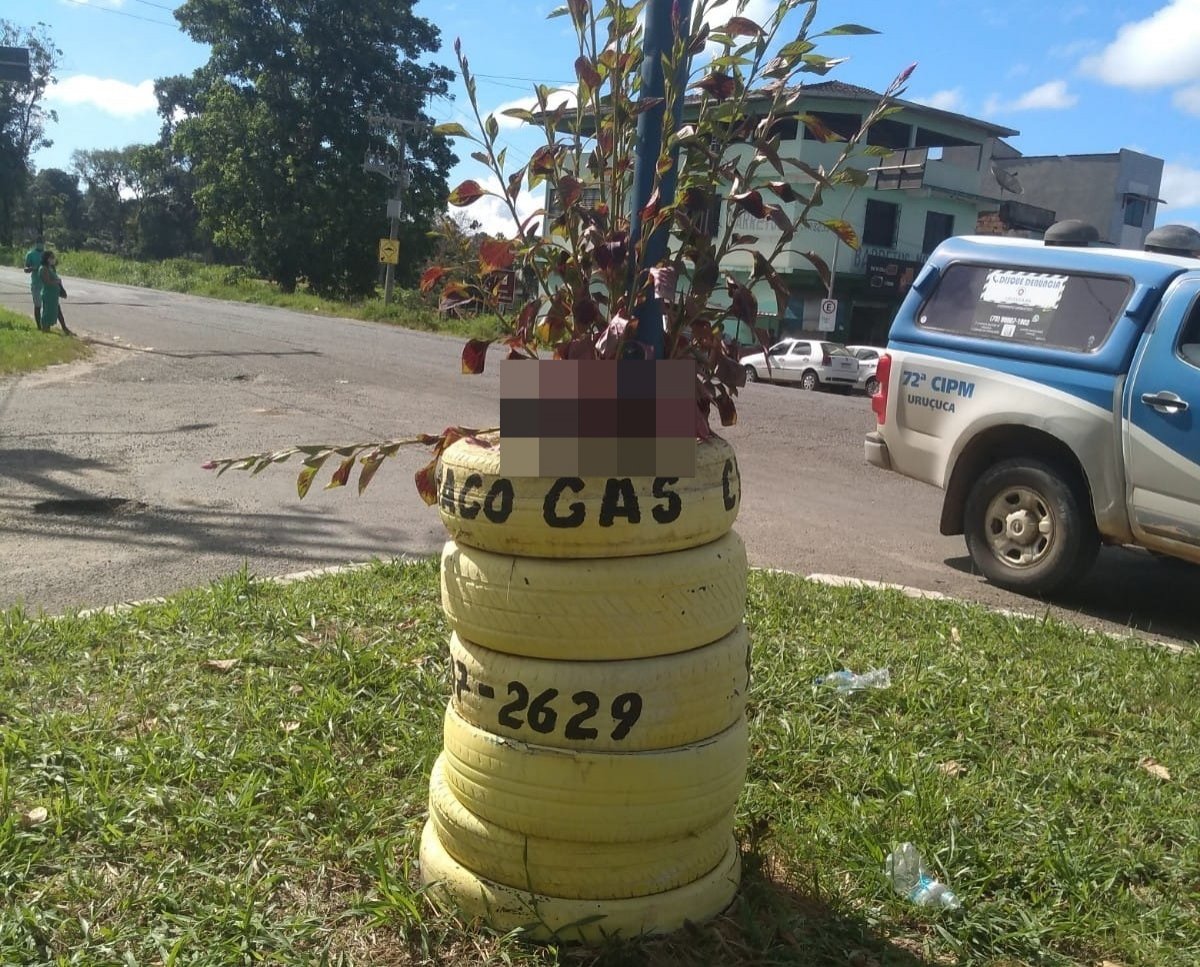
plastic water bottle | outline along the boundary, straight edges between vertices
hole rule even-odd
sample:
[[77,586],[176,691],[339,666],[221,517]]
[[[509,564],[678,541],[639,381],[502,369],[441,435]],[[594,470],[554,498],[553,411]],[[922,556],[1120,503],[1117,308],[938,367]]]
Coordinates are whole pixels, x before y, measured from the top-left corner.
[[832,687],[840,693],[845,694],[872,688],[886,688],[890,686],[890,670],[886,668],[871,670],[860,675],[845,669],[815,679],[815,685]]
[[885,871],[896,892],[918,906],[931,906],[946,910],[956,910],[962,905],[952,890],[928,873],[921,854],[913,844],[905,842],[898,847],[886,858]]

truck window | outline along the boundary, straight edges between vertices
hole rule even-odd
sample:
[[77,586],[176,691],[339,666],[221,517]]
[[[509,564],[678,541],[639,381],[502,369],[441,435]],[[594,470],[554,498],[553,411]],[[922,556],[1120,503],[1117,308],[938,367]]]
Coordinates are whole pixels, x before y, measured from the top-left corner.
[[1132,282],[1124,278],[1058,273],[1035,270],[958,263],[948,267],[932,295],[922,307],[916,319],[920,328],[959,335],[1059,348],[1077,352],[1093,352],[1105,343],[1132,291]]
[[1200,299],[1193,304],[1181,333],[1179,347],[1179,354],[1183,360],[1193,367],[1200,369]]

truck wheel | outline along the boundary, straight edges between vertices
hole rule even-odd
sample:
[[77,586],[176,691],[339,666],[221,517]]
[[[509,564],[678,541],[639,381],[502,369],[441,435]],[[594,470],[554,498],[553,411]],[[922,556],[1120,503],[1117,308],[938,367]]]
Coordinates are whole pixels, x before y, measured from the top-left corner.
[[1033,459],[1013,459],[994,464],[977,479],[969,494],[964,511],[964,532],[971,559],[988,580],[1003,587],[1024,593],[1047,594],[1062,588],[1082,577],[1092,564],[1099,549],[1099,535],[1089,507],[1059,468]]
[[803,390],[810,391],[814,391],[818,389],[819,385],[819,379],[817,373],[812,370],[807,370],[802,374],[800,385]]

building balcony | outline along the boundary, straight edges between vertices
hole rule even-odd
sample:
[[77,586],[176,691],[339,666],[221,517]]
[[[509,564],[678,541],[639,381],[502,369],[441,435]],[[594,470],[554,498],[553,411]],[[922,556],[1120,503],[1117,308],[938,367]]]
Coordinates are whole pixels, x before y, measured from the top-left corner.
[[[959,196],[981,196],[983,182],[979,147],[970,148],[950,148],[944,149],[914,148],[894,152],[882,158],[879,166],[873,169],[873,187],[877,190],[907,190],[924,189]],[[943,150],[942,158],[930,158],[930,152]]]

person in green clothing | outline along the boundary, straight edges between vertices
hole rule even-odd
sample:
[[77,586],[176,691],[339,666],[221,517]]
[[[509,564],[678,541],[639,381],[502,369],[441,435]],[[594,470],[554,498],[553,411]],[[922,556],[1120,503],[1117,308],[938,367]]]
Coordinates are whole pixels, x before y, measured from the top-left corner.
[[24,272],[30,276],[30,286],[33,303],[35,323],[42,329],[41,317],[42,285],[40,271],[44,246],[44,242],[40,237],[26,254],[24,264]]
[[42,286],[41,318],[47,323],[42,327],[44,331],[49,331],[57,320],[60,324],[65,335],[73,335],[66,325],[59,299],[67,293],[56,270],[57,257],[52,250],[45,250],[42,254],[42,264],[39,272]]

